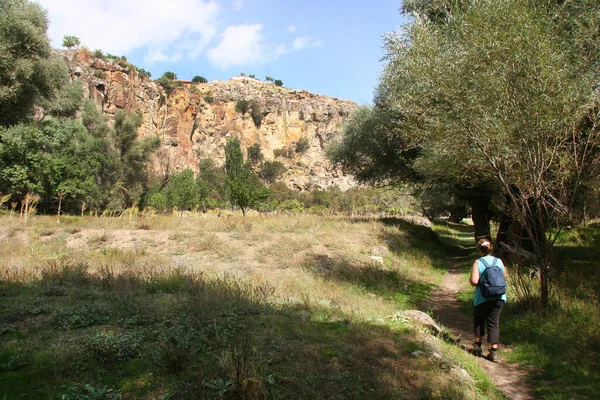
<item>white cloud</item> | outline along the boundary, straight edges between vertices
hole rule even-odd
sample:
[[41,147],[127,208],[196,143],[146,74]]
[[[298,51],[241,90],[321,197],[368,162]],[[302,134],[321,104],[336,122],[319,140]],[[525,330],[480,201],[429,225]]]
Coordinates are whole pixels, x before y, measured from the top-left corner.
[[235,0],[233,5],[233,9],[236,11],[240,11],[243,8],[244,4],[244,0]]
[[264,39],[262,33],[262,25],[258,24],[248,25],[228,26],[221,36],[221,41],[217,46],[208,50],[207,53],[208,59],[214,64],[222,69],[226,69],[232,66],[237,66],[251,64],[258,64],[266,61],[269,51],[267,47],[264,43]]
[[294,24],[288,26],[287,31],[290,33],[292,33],[296,32],[297,28]]
[[[117,55],[125,54],[135,49],[148,48],[147,61],[175,61],[184,56],[193,58],[199,54],[216,34],[219,9],[216,0],[130,0],[126,1],[114,0],[37,0],[41,5],[48,10],[50,22],[49,33],[53,46],[59,47],[65,34],[74,35],[80,38],[82,44],[93,50],[98,49]],[[172,53],[168,54],[165,49],[171,49]]]
[[263,27],[260,23],[251,25],[245,25],[229,26],[220,36],[220,42],[216,47],[212,48],[207,51],[207,56],[210,62],[219,68],[226,69],[235,66],[255,65],[268,63],[280,57],[293,51],[298,51],[310,47],[315,47],[323,45],[322,41],[312,39],[308,37],[297,37],[292,43],[286,44],[282,43],[278,44],[271,43],[263,36],[262,31]]
[[293,46],[292,44],[294,50],[300,50],[311,47],[319,47],[323,45],[323,42],[319,40],[315,40],[308,37],[303,36],[301,37],[296,37],[293,42]]

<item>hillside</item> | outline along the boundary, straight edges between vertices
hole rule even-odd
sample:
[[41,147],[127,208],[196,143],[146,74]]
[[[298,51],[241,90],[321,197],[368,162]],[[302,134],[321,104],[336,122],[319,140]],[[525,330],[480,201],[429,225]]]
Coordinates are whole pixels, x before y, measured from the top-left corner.
[[[195,85],[182,81],[169,94],[158,84],[138,71],[135,66],[119,60],[96,57],[86,47],[78,50],[57,52],[68,61],[73,79],[80,80],[85,88],[85,95],[99,104],[107,116],[113,116],[119,110],[142,113],[143,123],[139,131],[141,137],[157,135],[162,143],[152,163],[154,172],[177,171],[187,168],[197,169],[198,159],[209,157],[222,164],[224,160],[224,146],[227,137],[234,136],[240,139],[243,151],[255,144],[259,144],[265,159],[272,160],[276,158],[289,169],[282,180],[291,188],[306,190],[336,185],[344,190],[354,185],[353,178],[330,166],[325,156],[325,148],[341,127],[344,121],[358,106],[353,102],[281,87],[249,77],[235,77],[227,81],[216,81]],[[254,101],[258,111],[252,114],[236,112],[237,101]],[[308,148],[301,153],[289,152],[299,140],[308,140]]]

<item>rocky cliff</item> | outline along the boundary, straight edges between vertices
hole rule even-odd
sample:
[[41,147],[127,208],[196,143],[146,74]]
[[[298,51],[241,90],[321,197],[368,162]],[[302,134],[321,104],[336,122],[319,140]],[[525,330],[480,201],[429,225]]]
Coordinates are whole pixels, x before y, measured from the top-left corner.
[[[336,185],[345,190],[355,184],[353,178],[332,167],[325,157],[325,149],[335,133],[339,132],[344,121],[358,106],[353,102],[281,87],[249,77],[235,77],[227,81],[216,81],[194,85],[188,82],[181,82],[168,95],[162,87],[142,74],[133,66],[122,61],[95,56],[84,48],[76,51],[62,51],[58,54],[68,61],[74,79],[82,81],[87,97],[96,101],[110,118],[120,109],[131,112],[140,112],[143,116],[143,124],[139,131],[140,136],[157,135],[162,143],[153,161],[153,168],[156,173],[170,172],[190,168],[197,170],[198,159],[209,157],[223,164],[225,140],[232,135],[239,138],[244,152],[251,146],[258,143],[266,160],[280,160],[288,169],[282,179],[288,186],[302,191]],[[236,109],[239,100],[255,102],[254,113],[247,112],[243,114]],[[308,149],[298,154],[293,151],[295,143],[302,140],[309,143]]]

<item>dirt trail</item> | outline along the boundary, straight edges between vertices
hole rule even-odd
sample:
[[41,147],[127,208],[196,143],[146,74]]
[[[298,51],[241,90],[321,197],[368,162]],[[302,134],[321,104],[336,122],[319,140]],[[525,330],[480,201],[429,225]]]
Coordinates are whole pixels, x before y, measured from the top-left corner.
[[[439,293],[426,303],[425,307],[433,312],[436,319],[461,340],[461,344],[466,345],[470,348],[473,341],[472,324],[472,318],[463,312],[457,299],[457,294],[463,285],[459,269],[461,262],[454,260],[451,265],[442,285],[439,289]],[[508,363],[502,360],[502,352],[511,351],[507,347],[500,344],[500,362],[493,363],[482,358],[478,358],[479,363],[498,388],[511,400],[525,400],[536,399],[531,393],[530,384],[525,370],[516,365]],[[484,354],[487,354],[488,347],[484,337]]]

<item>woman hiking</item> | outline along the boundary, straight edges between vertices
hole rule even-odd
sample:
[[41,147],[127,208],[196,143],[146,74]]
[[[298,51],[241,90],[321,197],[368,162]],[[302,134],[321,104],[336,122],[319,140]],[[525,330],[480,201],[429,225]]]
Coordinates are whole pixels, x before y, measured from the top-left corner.
[[485,238],[478,241],[477,246],[482,256],[473,263],[470,279],[470,284],[475,287],[473,305],[474,329],[475,339],[474,352],[478,357],[483,357],[482,344],[482,338],[485,334],[485,324],[487,320],[488,340],[490,347],[489,352],[485,358],[493,362],[498,362],[499,324],[500,316],[504,305],[507,300],[506,291],[507,272],[502,260],[491,255],[493,248],[491,241]]

